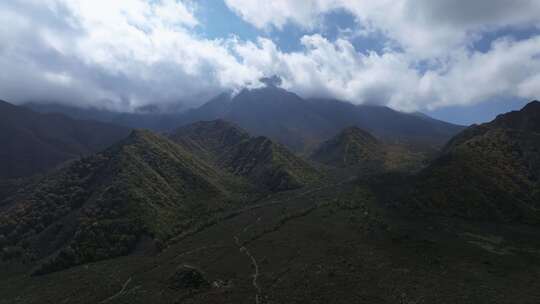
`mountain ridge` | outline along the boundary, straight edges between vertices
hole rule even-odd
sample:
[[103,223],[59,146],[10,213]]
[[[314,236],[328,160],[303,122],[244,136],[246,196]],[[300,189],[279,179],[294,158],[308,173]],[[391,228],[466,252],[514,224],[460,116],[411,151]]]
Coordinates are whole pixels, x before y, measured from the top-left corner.
[[185,121],[198,120],[207,120],[221,118],[234,122],[254,135],[263,135],[284,144],[296,152],[308,153],[321,143],[337,134],[345,127],[355,125],[370,132],[383,141],[407,143],[423,150],[431,150],[441,146],[452,136],[460,131],[463,127],[433,119],[395,111],[387,107],[364,105],[357,105],[333,99],[324,99],[318,98],[304,99],[293,93],[277,87],[266,87],[252,90],[245,89],[236,95],[229,97],[222,95],[199,108],[184,113]]
[[[422,115],[399,112],[383,106],[363,105],[355,105],[349,102],[334,99],[316,98],[302,98],[296,94],[273,85],[265,87],[256,89],[245,89],[235,94],[223,93],[215,97],[198,107],[182,113],[172,113],[168,115],[124,115],[125,119],[121,118],[121,114],[102,115],[104,120],[132,127],[144,127],[159,131],[173,130],[181,126],[200,121],[222,119],[233,122],[256,136],[266,136],[273,140],[285,145],[294,151],[304,154],[312,153],[315,147],[339,133],[342,129],[354,125],[366,130],[384,142],[395,143],[405,143],[417,149],[433,151],[444,145],[446,141],[465,127],[444,122]],[[72,112],[65,108],[52,107],[48,110],[46,105],[27,105],[39,111],[61,111],[65,113]],[[90,112],[85,116],[95,118]]]
[[382,165],[383,157],[383,150],[378,140],[367,132],[355,126],[352,126],[345,129],[333,138],[325,142],[312,154],[311,158],[319,162],[329,165],[333,165],[339,167],[355,167],[365,165],[371,163],[375,165]]
[[109,124],[98,122],[76,120],[61,114],[41,114],[22,107],[16,106],[6,102],[0,102],[0,138],[5,147],[0,152],[0,178],[13,178],[26,177],[38,173],[43,173],[52,168],[59,165],[65,161],[95,152],[106,147],[129,134],[129,129]]
[[0,233],[8,237],[2,245],[5,255],[15,252],[29,260],[42,260],[41,264],[35,273],[40,274],[56,271],[80,264],[125,255],[132,252],[142,237],[149,237],[158,243],[171,237],[203,220],[213,212],[239,205],[251,188],[243,181],[218,171],[166,138],[144,130],[134,130],[128,137],[100,153],[84,158],[48,175],[31,187],[2,202],[3,211],[0,217]]
[[505,221],[540,222],[540,144],[540,103],[532,102],[520,110],[499,115],[496,119],[488,123],[472,126],[460,133],[447,144],[442,153],[430,166],[421,172],[415,185],[412,204],[431,212],[456,215],[468,218]]
[[247,132],[232,123],[219,119],[212,121],[202,121],[179,128],[169,136],[172,140],[187,147],[195,154],[200,155],[217,166],[234,174],[248,178],[256,183],[271,191],[281,191],[295,189],[314,182],[319,179],[320,173],[305,161],[291,152],[286,148],[264,136],[251,137]]

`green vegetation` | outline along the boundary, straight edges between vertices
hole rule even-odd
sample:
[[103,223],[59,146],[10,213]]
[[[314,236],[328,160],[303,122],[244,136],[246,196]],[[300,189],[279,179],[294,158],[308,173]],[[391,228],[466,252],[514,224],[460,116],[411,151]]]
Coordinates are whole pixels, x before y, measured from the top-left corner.
[[4,235],[4,258],[17,256],[15,248],[23,248],[24,258],[30,260],[52,257],[35,273],[40,274],[65,268],[70,266],[127,254],[133,250],[142,235],[148,235],[157,240],[165,240],[216,212],[240,204],[242,194],[249,189],[241,180],[220,172],[192,155],[181,147],[164,138],[146,131],[134,131],[128,138],[103,152],[76,162],[44,179],[26,193],[21,193],[3,203],[10,208],[0,216],[0,234]]
[[185,147],[197,155],[201,155],[219,167],[238,176],[244,177],[261,188],[272,191],[281,191],[299,188],[305,185],[317,182],[322,175],[302,159],[289,151],[283,146],[272,141],[265,137],[259,137],[253,138],[233,124],[220,120],[215,121],[200,122],[187,126],[176,131],[171,137],[176,142]]
[[387,171],[411,171],[420,167],[425,159],[425,154],[418,152],[414,152],[402,145],[394,144],[386,144],[381,142],[367,132],[357,127],[349,127],[340,132],[338,135],[322,144],[312,155],[311,158],[316,161],[327,165],[340,168],[353,169],[360,173],[367,175],[377,174]]
[[372,165],[377,166],[382,166],[384,161],[384,153],[382,145],[375,137],[357,127],[351,127],[344,130],[332,139],[322,144],[314,153],[311,157],[315,160],[325,164],[340,167],[360,167]]
[[531,103],[521,111],[502,115],[490,123],[469,128],[450,142],[440,158],[422,172],[415,183],[411,201],[415,205],[427,211],[470,218],[483,219],[513,220],[538,223],[540,219],[540,198],[539,194],[540,184],[540,131],[538,127],[540,119],[539,103]]
[[[540,256],[539,225],[540,195],[540,103],[532,103],[523,110],[498,117],[494,122],[469,128],[452,140],[436,160],[419,172],[415,171],[424,158],[402,145],[381,144],[375,138],[356,128],[349,128],[321,148],[318,156],[326,165],[340,167],[321,172],[282,146],[264,137],[251,137],[235,126],[223,121],[200,122],[181,129],[171,135],[171,140],[147,131],[135,131],[126,139],[100,153],[71,162],[53,173],[34,181],[6,181],[2,189],[14,195],[0,202],[0,248],[4,261],[0,261],[0,303],[306,303],[538,303]],[[365,176],[346,170],[372,167],[376,167]]]

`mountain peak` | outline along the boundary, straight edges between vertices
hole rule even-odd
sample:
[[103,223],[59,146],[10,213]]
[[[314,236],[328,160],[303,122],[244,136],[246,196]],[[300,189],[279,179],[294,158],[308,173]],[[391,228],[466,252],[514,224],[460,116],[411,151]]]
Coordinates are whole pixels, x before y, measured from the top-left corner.
[[355,126],[351,126],[341,131],[338,135],[322,144],[313,154],[312,157],[315,160],[325,164],[340,167],[354,167],[363,166],[367,164],[378,163],[382,161],[383,149],[377,139],[367,132]]
[[391,143],[400,142],[409,144],[420,150],[432,151],[434,147],[442,146],[453,136],[464,128],[416,114],[405,113],[379,106],[358,106],[346,101],[326,98],[305,99],[295,93],[277,86],[275,81],[266,81],[267,86],[250,89],[246,88],[232,96],[224,96],[215,99],[196,109],[190,110],[184,114],[184,123],[191,123],[202,120],[210,120],[221,118],[231,121],[253,134],[266,136],[273,140],[281,143],[297,152],[306,153],[327,139],[333,136],[348,126],[357,125],[369,131],[382,141]]
[[540,111],[540,101],[536,100],[529,102],[528,104],[523,107],[521,111]]
[[520,110],[511,112],[504,114],[498,115],[495,120],[487,124],[481,125],[488,128],[493,127],[512,129],[516,129],[525,131],[529,131],[540,132],[540,102],[535,100],[529,103]]
[[133,141],[147,141],[152,138],[155,137],[155,134],[148,130],[144,129],[133,129],[130,133],[127,139]]
[[278,87],[282,84],[282,80],[279,76],[275,75],[274,76],[268,77],[264,77],[260,79],[260,82],[264,84],[268,87]]
[[183,127],[171,135],[171,139],[194,154],[236,175],[246,177],[266,189],[272,191],[278,191],[298,188],[317,179],[319,174],[315,169],[282,146],[263,136],[252,137],[245,131],[234,124],[225,120],[219,119],[218,120],[197,122]]
[[11,103],[0,99],[0,107],[2,110],[9,111],[14,111],[25,112],[29,112],[29,110],[17,106]]

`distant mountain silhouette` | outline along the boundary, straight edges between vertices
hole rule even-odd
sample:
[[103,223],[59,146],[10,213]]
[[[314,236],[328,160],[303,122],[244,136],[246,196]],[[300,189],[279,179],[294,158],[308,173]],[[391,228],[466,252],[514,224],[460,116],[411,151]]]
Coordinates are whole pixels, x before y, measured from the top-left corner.
[[530,103],[521,110],[501,115],[491,122],[485,124],[472,126],[465,130],[450,141],[439,158],[421,173],[416,184],[413,203],[431,212],[441,213],[479,219],[511,220],[540,222],[540,103],[536,101]]
[[34,109],[45,112],[60,112],[70,115],[101,120],[131,127],[148,128],[155,130],[172,130],[179,126],[196,122],[223,119],[234,123],[256,136],[265,136],[287,146],[296,152],[309,153],[321,143],[335,136],[343,129],[350,126],[357,126],[369,132],[384,142],[395,143],[403,143],[421,150],[431,150],[440,148],[453,136],[463,129],[463,127],[444,122],[416,113],[409,114],[393,110],[387,107],[367,105],[354,105],[350,103],[332,99],[304,99],[295,94],[278,87],[279,81],[272,78],[264,80],[268,86],[256,89],[245,89],[234,95],[223,93],[199,107],[180,114],[176,113],[147,113],[125,114],[73,109],[63,106],[39,105],[27,105]]
[[245,177],[259,185],[271,191],[280,191],[298,188],[318,180],[320,175],[313,167],[281,145],[273,142],[269,139],[264,137],[251,138],[249,134],[233,124],[222,120],[198,122],[179,129],[170,136],[173,140],[189,149],[196,155],[200,155],[211,161],[217,166],[234,174]]
[[118,125],[133,129],[139,128],[160,131],[172,130],[180,125],[183,118],[179,110],[169,111],[163,111],[153,106],[147,106],[137,109],[137,111],[131,113],[125,112],[118,112],[95,108],[85,108],[53,103],[28,103],[23,106],[34,111],[42,113],[60,113],[75,119],[82,120],[91,120]]
[[72,159],[98,151],[127,136],[130,131],[126,128],[99,122],[75,120],[61,114],[41,114],[22,107],[15,106],[6,102],[0,101],[0,141],[2,145],[0,152],[0,178],[16,178],[44,172],[58,165],[67,160]]
[[368,131],[385,142],[404,143],[425,150],[433,149],[441,146],[450,138],[464,128],[423,116],[399,112],[386,107],[363,105],[355,105],[345,102],[329,99],[303,99],[295,94],[273,86],[250,90],[244,90],[232,97],[225,95],[221,95],[197,109],[186,112],[183,120],[188,121],[209,120],[221,118],[235,123],[253,134],[267,136],[288,146],[298,152],[308,152],[324,141],[334,136],[348,126],[357,126]]

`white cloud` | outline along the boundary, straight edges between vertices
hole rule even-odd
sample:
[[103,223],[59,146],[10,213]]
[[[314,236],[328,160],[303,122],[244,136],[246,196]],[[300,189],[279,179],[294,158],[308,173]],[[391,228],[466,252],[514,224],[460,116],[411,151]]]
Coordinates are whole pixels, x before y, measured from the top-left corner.
[[295,1],[283,0],[261,1],[237,0],[225,0],[226,4],[240,15],[247,21],[259,28],[263,29],[267,29],[271,26],[281,29],[287,22],[292,22],[310,28],[315,26],[319,22],[318,18],[321,13],[331,10],[334,6],[334,0],[307,0]]
[[[10,31],[0,31],[1,41],[9,41],[8,45],[0,48],[1,66],[4,71],[9,70],[13,73],[0,75],[0,93],[4,98],[21,102],[28,100],[55,99],[66,102],[75,99],[82,103],[93,104],[100,100],[102,106],[121,108],[132,108],[151,102],[185,102],[200,103],[223,90],[244,86],[252,80],[260,77],[259,72],[241,64],[229,51],[228,41],[203,39],[196,36],[191,29],[199,24],[193,12],[195,6],[192,2],[168,0],[156,1],[134,0],[68,0],[20,1],[0,4],[0,10],[5,18],[0,19],[0,28],[10,28]],[[67,78],[72,85],[70,93],[49,95],[42,92],[66,90]],[[28,78],[36,78],[34,87],[26,88]],[[12,77],[20,74],[20,78]]]
[[[348,99],[357,103],[372,102],[385,104],[404,110],[432,109],[447,105],[479,103],[501,95],[526,98],[538,98],[540,79],[540,53],[539,35],[518,42],[505,39],[496,40],[486,54],[475,50],[470,46],[485,34],[503,29],[526,29],[540,26],[540,0],[474,0],[380,0],[376,1],[366,0],[350,1],[346,0],[266,1],[264,9],[259,8],[254,0],[226,0],[227,4],[245,20],[260,28],[281,28],[289,22],[308,28],[316,27],[320,16],[336,9],[344,9],[353,15],[358,22],[357,35],[365,35],[371,32],[381,33],[402,51],[387,49],[380,54],[369,52],[365,54],[357,53],[348,41],[340,40],[330,42],[317,35],[302,38],[305,52],[283,54],[276,50],[271,41],[259,41],[259,53],[254,45],[248,45],[250,63],[267,72],[285,75],[287,87],[305,95],[318,95],[323,94]],[[417,68],[418,64],[427,62],[436,67],[423,71]]]
[[424,106],[431,108],[440,106],[460,104],[464,105],[481,102],[499,96],[511,96],[529,99],[538,98],[540,83],[538,76],[540,72],[540,36],[536,36],[522,41],[514,41],[504,38],[494,41],[489,52],[485,53],[476,52],[468,53],[464,52],[453,59],[446,71],[431,71],[424,76],[424,80],[433,99]]
[[337,9],[343,9],[355,16],[361,27],[358,31],[378,31],[383,33],[390,39],[394,40],[408,52],[414,53],[416,57],[426,58],[445,55],[449,49],[466,46],[479,37],[484,32],[515,26],[520,27],[540,25],[540,1],[534,0],[413,0],[305,0],[301,1],[289,0],[264,1],[261,7],[261,1],[245,0],[225,0],[225,2],[245,20],[260,28],[275,27],[279,29],[289,22],[310,28],[317,24],[313,21],[324,14]]
[[[377,52],[358,52],[347,37],[354,37],[352,32],[332,42],[319,34],[306,35],[301,40],[303,50],[283,53],[271,39],[261,37],[255,41],[241,41],[237,38],[208,39],[196,34],[200,22],[196,17],[197,1],[155,0],[16,0],[0,2],[0,40],[9,42],[0,45],[0,98],[18,102],[33,100],[58,101],[97,105],[120,109],[130,109],[149,103],[188,102],[192,105],[200,104],[221,91],[257,85],[259,77],[275,75],[282,76],[284,87],[305,96],[326,96],[346,99],[356,103],[378,103],[404,110],[420,110],[458,104],[473,104],[503,95],[526,98],[538,98],[540,91],[540,35],[518,41],[502,38],[495,41],[487,52],[482,53],[471,48],[471,42],[487,31],[505,27],[520,28],[539,24],[538,1],[512,1],[511,8],[506,0],[453,1],[401,0],[357,1],[333,0],[291,1],[284,0],[268,1],[225,0],[243,18],[262,29],[281,28],[289,21],[315,30],[323,13],[338,9],[347,9],[361,24],[359,36],[376,30],[401,47]],[[428,62],[430,69],[420,68]]]
[[247,64],[268,75],[276,74],[284,77],[284,87],[306,96],[331,96],[345,99],[358,103],[375,103],[388,105],[403,110],[433,109],[442,106],[478,103],[499,96],[514,96],[533,99],[538,96],[540,64],[540,36],[522,41],[514,41],[503,39],[494,42],[490,51],[486,53],[462,51],[454,53],[447,63],[425,73],[420,73],[413,65],[415,58],[405,53],[391,52],[380,54],[373,52],[365,54],[357,52],[349,41],[341,40],[332,43],[318,34],[301,38],[306,50],[301,52],[287,53],[280,52],[272,41],[261,38],[257,44],[249,43],[237,46],[236,50]]

